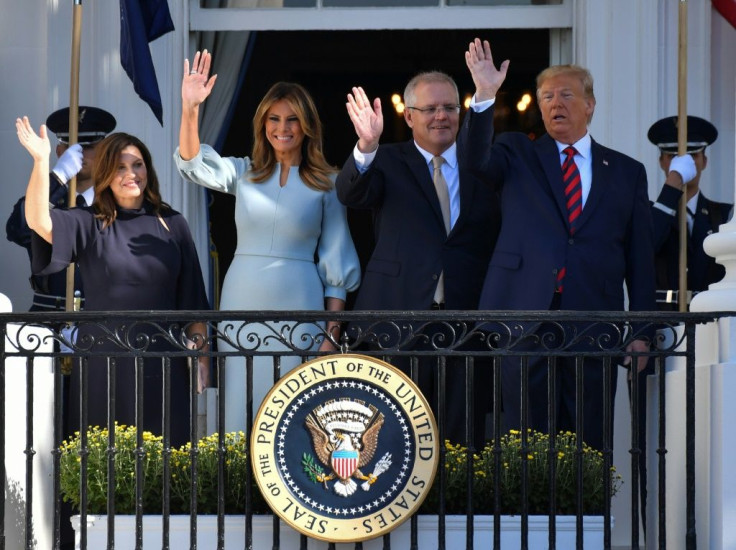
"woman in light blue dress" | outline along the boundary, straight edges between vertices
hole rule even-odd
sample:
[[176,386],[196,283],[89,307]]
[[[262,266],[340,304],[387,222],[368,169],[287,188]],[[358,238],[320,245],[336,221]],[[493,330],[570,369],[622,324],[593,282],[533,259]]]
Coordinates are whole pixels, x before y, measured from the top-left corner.
[[[200,143],[198,133],[199,106],[211,93],[217,75],[209,77],[211,54],[206,51],[196,53],[190,72],[189,61],[185,60],[182,87],[182,114],[179,147],[174,155],[177,168],[184,179],[211,189],[235,195],[236,251],[223,283],[220,310],[343,310],[347,291],[356,290],[360,282],[359,260],[348,229],[345,209],[338,200],[334,188],[335,169],[326,162],[322,152],[322,127],[312,99],[301,85],[281,82],[274,85],[259,104],[253,121],[254,147],[250,158],[223,158],[209,146]],[[288,350],[276,337],[281,331],[299,350],[334,350],[331,341],[324,339],[321,328],[311,324],[284,331],[284,326],[222,322],[218,332],[226,336],[218,342],[219,350],[232,351],[231,340],[244,348],[278,352]],[[225,369],[225,427],[227,431],[245,430],[245,359],[228,356]],[[255,357],[253,377],[253,406],[257,408],[273,384],[273,360],[269,357]],[[302,361],[298,356],[287,356],[282,359],[282,375]],[[330,322],[326,328],[335,338],[339,338],[339,322]]]

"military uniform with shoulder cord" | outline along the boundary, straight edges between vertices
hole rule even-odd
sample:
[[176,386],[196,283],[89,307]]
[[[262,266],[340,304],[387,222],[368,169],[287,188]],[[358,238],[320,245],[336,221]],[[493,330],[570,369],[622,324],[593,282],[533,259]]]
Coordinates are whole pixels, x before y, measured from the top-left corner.
[[[94,198],[94,189],[91,178],[93,151],[96,144],[115,128],[116,121],[113,115],[99,108],[80,106],[78,124],[78,144],[69,146],[69,108],[64,108],[56,111],[49,116],[46,122],[49,131],[54,133],[58,139],[57,152],[59,160],[50,173],[49,182],[49,208],[68,208],[68,189],[67,182],[74,176],[78,177],[78,185],[77,206],[91,205]],[[66,270],[54,274],[41,276],[31,274],[30,281],[34,294],[30,311],[61,311],[65,310],[66,294]],[[25,197],[21,197],[16,203],[6,225],[7,239],[26,249],[30,260],[31,252],[31,231],[26,222],[25,213]],[[75,295],[80,308],[83,308],[83,290],[78,270],[75,270]],[[79,184],[83,176],[88,183],[88,189]]]
[[[687,155],[677,158],[677,117],[673,116],[662,119],[651,126],[647,138],[660,149],[660,165],[669,177],[672,171],[687,172],[681,178],[687,181],[688,211],[687,273],[688,305],[693,295],[708,289],[709,285],[723,279],[725,268],[704,252],[703,240],[729,220],[734,205],[708,199],[700,188],[701,175],[707,164],[706,147],[716,140],[718,132],[710,122],[698,117],[688,116]],[[661,310],[678,311],[679,265],[679,201],[683,194],[681,187],[665,184],[652,207],[655,241],[657,282],[657,301]]]
[[[707,164],[706,147],[716,140],[718,132],[710,122],[695,116],[687,116],[687,142],[685,155],[677,156],[678,146],[678,116],[670,116],[655,122],[648,131],[648,138],[660,151],[659,163],[666,176],[666,180],[656,200],[652,204],[651,211],[654,229],[657,300],[659,309],[665,311],[679,311],[679,264],[680,244],[679,203],[683,193],[683,182],[688,199],[687,287],[688,291],[688,305],[694,294],[707,289],[709,285],[723,278],[726,270],[703,250],[703,240],[729,219],[732,205],[711,200],[705,197],[700,188],[701,175]],[[638,374],[639,462],[639,492],[641,501],[642,523],[646,523],[647,477],[647,443],[646,439],[647,411],[647,377],[654,374],[654,360],[649,360],[647,367]]]

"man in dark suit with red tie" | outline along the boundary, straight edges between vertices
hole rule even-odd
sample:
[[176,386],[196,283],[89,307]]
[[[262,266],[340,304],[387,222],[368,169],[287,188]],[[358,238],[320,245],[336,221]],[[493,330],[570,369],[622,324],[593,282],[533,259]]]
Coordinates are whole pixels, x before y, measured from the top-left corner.
[[[493,142],[493,102],[509,68],[506,60],[497,71],[487,41],[474,40],[466,53],[466,61],[477,89],[460,138],[462,163],[501,193],[502,225],[498,241],[491,259],[481,295],[479,310],[540,310],[619,311],[625,308],[624,282],[628,293],[629,310],[654,310],[654,249],[645,170],[643,164],[593,141],[587,129],[595,108],[592,77],[586,69],[572,65],[548,67],[537,77],[537,99],[547,133],[535,141],[520,133],[503,133]],[[603,370],[601,360],[584,360],[583,440],[601,450],[608,444],[603,439]],[[556,393],[554,430],[575,430],[576,412],[575,359],[558,359],[555,382]],[[550,429],[548,414],[548,368],[546,358],[529,360],[529,427],[546,432]],[[505,427],[519,429],[521,422],[521,360],[514,358],[504,361],[502,375]],[[648,352],[648,337],[629,340],[626,351]],[[575,346],[595,352],[595,345],[584,341]],[[570,346],[568,330],[557,344]],[[644,368],[648,358],[639,357],[635,368]]]
[[[413,140],[402,143],[378,145],[384,122],[379,98],[370,101],[362,88],[355,88],[348,96],[347,109],[359,140],[335,181],[338,198],[348,207],[370,210],[373,216],[376,244],[366,268],[354,307],[358,310],[425,310],[436,309],[467,310],[476,308],[484,276],[499,228],[499,209],[496,194],[471,174],[459,168],[455,140],[459,125],[459,97],[455,82],[445,73],[430,72],[417,75],[407,84],[404,94],[406,124],[412,129]],[[458,366],[447,373],[447,432],[454,441],[464,440],[464,411],[465,399],[462,369]],[[476,405],[475,442],[482,440],[482,416],[490,396],[488,369],[476,369],[476,380],[487,380],[476,384]],[[431,369],[422,367],[420,384],[424,392],[431,392]],[[397,344],[401,336],[389,329],[385,333],[396,338],[377,343],[387,348]],[[446,346],[458,336],[447,333],[435,342],[441,347]],[[432,341],[426,340],[416,344],[432,350]]]

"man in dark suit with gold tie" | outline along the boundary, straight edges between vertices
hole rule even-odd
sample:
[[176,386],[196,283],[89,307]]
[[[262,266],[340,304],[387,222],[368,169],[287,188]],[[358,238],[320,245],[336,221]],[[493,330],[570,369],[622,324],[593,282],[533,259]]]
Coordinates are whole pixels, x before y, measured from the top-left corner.
[[[499,207],[495,193],[459,165],[455,141],[460,119],[459,95],[455,81],[440,71],[419,74],[410,80],[404,91],[404,118],[414,138],[404,143],[378,144],[384,126],[380,98],[370,101],[362,88],[354,88],[348,96],[347,109],[359,140],[336,180],[337,197],[348,207],[370,210],[374,219],[375,246],[365,271],[355,304],[356,310],[476,310],[484,274],[499,228]],[[447,411],[447,432],[454,441],[465,440],[464,408],[465,400],[463,371],[459,365],[448,369],[446,397]],[[474,439],[477,444],[482,440],[482,419],[491,396],[489,369],[476,369],[476,418]],[[431,370],[421,366],[423,392],[433,392]],[[432,350],[430,341],[420,345]],[[441,348],[444,341],[436,340]]]

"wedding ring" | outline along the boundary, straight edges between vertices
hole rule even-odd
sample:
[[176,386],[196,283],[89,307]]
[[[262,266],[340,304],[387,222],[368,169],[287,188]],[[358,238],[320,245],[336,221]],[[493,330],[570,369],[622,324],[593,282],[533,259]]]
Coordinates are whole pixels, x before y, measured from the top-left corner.
[[192,70],[191,72],[190,70],[190,75],[198,74],[198,71],[196,70]]

